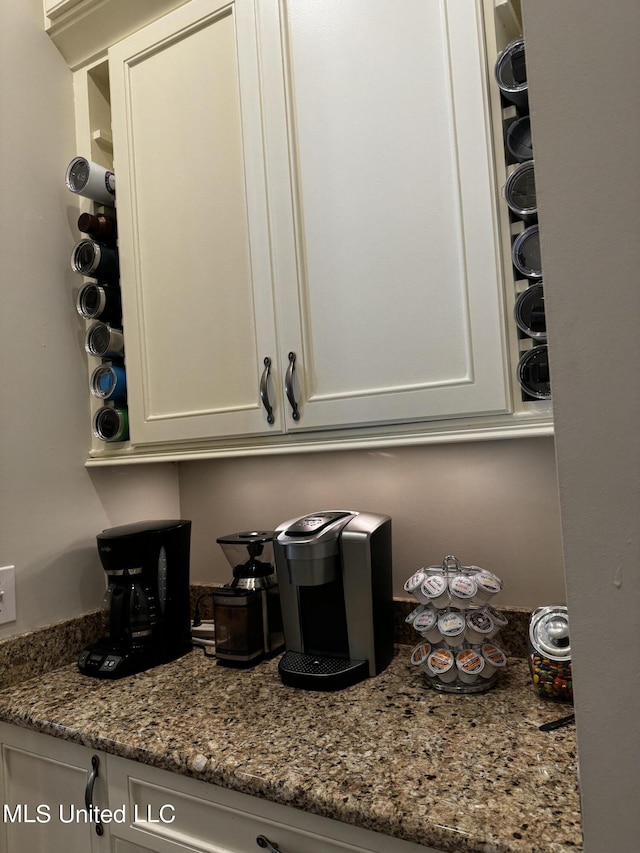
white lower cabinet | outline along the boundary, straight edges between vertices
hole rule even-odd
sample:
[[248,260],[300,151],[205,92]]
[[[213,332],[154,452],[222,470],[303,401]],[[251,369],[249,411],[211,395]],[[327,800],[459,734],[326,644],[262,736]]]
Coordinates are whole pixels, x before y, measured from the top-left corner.
[[5,724],[0,724],[0,752],[1,756],[0,791],[3,812],[0,827],[0,853],[48,853],[55,850],[64,853],[104,853],[110,849],[108,827],[96,830],[95,811],[87,807],[87,802],[99,809],[109,806],[106,773],[106,756],[98,751]]
[[[0,853],[48,853],[53,850],[68,853],[180,853],[326,853],[438,853],[432,848],[413,844],[186,777],[10,725],[0,723],[0,742],[2,759],[1,792],[4,812],[0,830]],[[102,817],[100,832],[96,831],[96,817]],[[93,775],[95,759],[99,760],[97,777]]]
[[[109,755],[109,772],[111,805],[123,806],[129,820],[124,824],[113,825],[111,832],[119,838],[113,849],[121,853],[137,853],[141,850],[165,853],[184,850],[205,853],[348,853],[434,853],[433,849],[398,840],[244,794],[139,764]],[[118,846],[121,839],[135,846]]]

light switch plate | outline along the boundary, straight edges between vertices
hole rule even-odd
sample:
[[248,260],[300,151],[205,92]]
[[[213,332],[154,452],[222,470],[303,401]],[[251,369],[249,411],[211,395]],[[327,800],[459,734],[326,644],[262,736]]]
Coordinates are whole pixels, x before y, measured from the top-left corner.
[[16,621],[15,577],[15,566],[5,566],[0,569],[0,624]]

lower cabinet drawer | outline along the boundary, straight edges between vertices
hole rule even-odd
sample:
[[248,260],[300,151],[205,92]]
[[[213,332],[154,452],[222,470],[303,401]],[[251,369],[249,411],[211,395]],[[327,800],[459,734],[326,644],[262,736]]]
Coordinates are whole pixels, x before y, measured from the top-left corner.
[[[184,850],[208,853],[355,853],[438,853],[432,849],[399,840],[233,791],[122,759],[109,756],[110,805],[118,821],[111,824],[113,850],[136,853],[138,849],[168,853]],[[117,846],[119,837],[136,846]]]

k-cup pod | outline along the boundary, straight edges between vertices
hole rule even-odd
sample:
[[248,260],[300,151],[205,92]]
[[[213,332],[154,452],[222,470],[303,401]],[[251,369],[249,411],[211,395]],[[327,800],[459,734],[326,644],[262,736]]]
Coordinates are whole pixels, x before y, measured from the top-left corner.
[[117,285],[110,285],[90,282],[86,284],[79,290],[76,300],[76,311],[86,320],[98,320],[119,327],[122,320],[121,298],[120,289]]
[[497,645],[490,643],[484,643],[481,648],[481,653],[485,663],[484,669],[480,673],[481,677],[488,679],[499,669],[504,667],[507,661],[505,653]]
[[455,665],[455,658],[453,652],[448,649],[436,649],[428,656],[425,671],[430,676],[437,679],[443,683],[451,683],[457,679],[457,669]]
[[412,649],[410,658],[412,666],[419,668],[424,667],[431,652],[431,643],[424,641],[422,641]]
[[405,623],[411,625],[412,625],[418,615],[426,609],[426,604],[420,604],[412,610],[405,618]]
[[447,611],[438,618],[437,625],[443,639],[449,646],[456,647],[460,646],[464,642],[465,636],[466,622],[464,616],[458,612],[452,611]]
[[116,403],[123,402],[126,398],[126,376],[124,368],[118,365],[104,364],[95,368],[90,379],[90,390],[93,396],[99,399],[106,400]]
[[543,344],[523,353],[519,362],[517,375],[520,386],[527,395],[535,399],[549,400],[551,396],[550,374],[547,345]]
[[476,583],[477,591],[473,604],[478,605],[485,604],[500,592],[502,588],[502,582],[494,573],[482,568],[478,568],[473,577]]
[[68,189],[75,193],[104,205],[113,206],[115,199],[115,176],[113,172],[83,157],[79,156],[73,159],[67,168],[65,176],[65,182]]
[[421,586],[421,593],[425,601],[431,604],[438,609],[443,609],[449,605],[450,601],[450,595],[447,580],[443,574],[431,574],[426,576]]
[[477,587],[475,579],[471,575],[462,573],[450,577],[448,583],[451,600],[452,605],[463,608],[468,606],[476,596],[477,592]]
[[113,328],[107,324],[98,321],[90,326],[86,332],[85,341],[85,350],[90,355],[102,358],[115,358],[122,357],[124,352],[124,338],[121,330]]
[[421,586],[427,575],[426,571],[424,569],[420,569],[406,581],[403,588],[407,592],[414,596],[419,601],[425,604],[429,603],[429,599],[421,592]]
[[463,649],[456,654],[456,666],[459,679],[466,684],[472,684],[476,682],[484,669],[485,663],[484,658],[477,651],[470,649]]
[[484,610],[491,618],[494,624],[494,630],[490,636],[491,637],[495,636],[501,629],[507,626],[508,621],[501,612],[490,605],[485,605]]
[[417,615],[413,623],[413,627],[431,643],[436,644],[442,640],[442,635],[438,626],[438,620],[439,616],[437,611],[429,606],[425,606],[423,611]]
[[538,225],[531,225],[525,229],[522,233],[517,236],[512,245],[512,262],[515,268],[525,277],[534,279],[538,279],[542,278],[542,263],[539,232]]
[[494,67],[495,78],[502,95],[510,102],[515,104],[520,111],[526,111],[528,107],[528,88],[524,39],[518,39],[508,45],[499,55]]
[[470,610],[465,615],[466,628],[464,637],[467,642],[473,645],[479,645],[485,642],[493,635],[494,629],[494,623],[490,616],[483,610]]
[[543,342],[547,340],[546,319],[543,286],[541,281],[531,285],[519,295],[514,308],[514,319],[519,329],[534,340]]
[[534,160],[528,160],[517,165],[509,175],[504,187],[504,197],[510,210],[517,216],[526,221],[534,219],[537,215],[537,202],[535,181]]
[[105,406],[97,410],[93,419],[93,431],[95,436],[99,439],[106,442],[119,442],[126,441],[129,436],[128,414],[126,408]]
[[533,153],[531,129],[529,116],[524,116],[513,121],[507,129],[505,140],[505,145],[508,153],[512,161],[521,162],[533,159]]
[[116,248],[106,246],[94,240],[86,238],[79,241],[72,250],[71,263],[72,270],[82,275],[95,278],[100,280],[114,282],[119,278],[119,263],[118,252]]

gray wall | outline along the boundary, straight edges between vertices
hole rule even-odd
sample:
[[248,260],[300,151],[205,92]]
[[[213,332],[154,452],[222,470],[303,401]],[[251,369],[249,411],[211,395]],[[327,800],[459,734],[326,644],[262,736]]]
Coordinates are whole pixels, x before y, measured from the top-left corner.
[[82,349],[82,324],[74,309],[73,292],[81,278],[70,271],[70,250],[79,236],[75,225],[78,213],[73,198],[64,186],[64,169],[75,154],[73,100],[71,73],[44,31],[41,0],[2,3],[0,10],[0,162],[2,166],[2,191],[0,195],[0,283],[2,298],[0,325],[0,565],[16,565],[17,621],[0,626],[0,638],[96,608],[104,591],[104,577],[97,558],[95,534],[106,527],[136,519],[179,514],[176,466],[146,466],[136,469],[87,472],[83,465],[90,442],[86,361]]
[[180,466],[180,491],[183,516],[193,519],[192,577],[200,582],[230,580],[230,569],[215,539],[219,536],[248,529],[271,529],[289,518],[323,509],[342,508],[380,512],[392,516],[395,595],[405,595],[401,584],[421,565],[439,564],[451,552],[466,564],[475,564],[494,570],[505,582],[499,603],[524,607],[565,601],[553,439],[537,438],[400,448],[375,451],[353,451],[187,463]]
[[638,260],[640,225],[640,169],[636,150],[640,132],[640,4],[630,2],[605,4],[598,0],[536,0],[525,5],[525,34],[550,342],[562,524],[571,632],[586,853],[636,853],[640,844],[640,724],[640,691],[637,652],[640,606],[640,360]]

